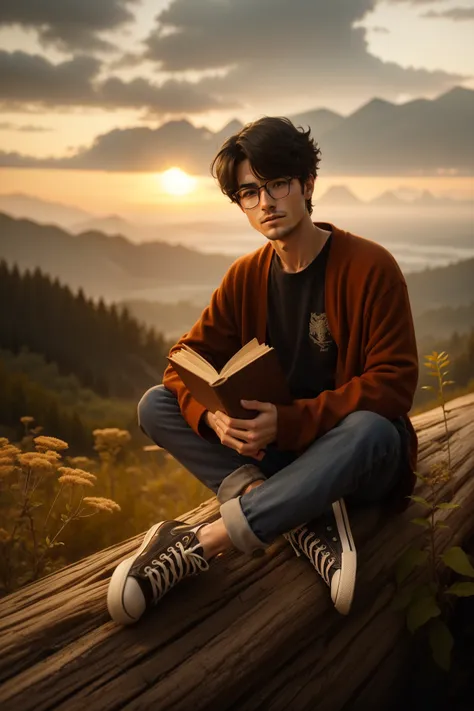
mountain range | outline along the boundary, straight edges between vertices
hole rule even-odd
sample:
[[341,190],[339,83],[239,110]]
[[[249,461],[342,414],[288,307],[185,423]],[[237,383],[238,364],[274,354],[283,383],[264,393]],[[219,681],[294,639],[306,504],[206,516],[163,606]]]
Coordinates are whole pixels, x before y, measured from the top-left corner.
[[[290,116],[297,125],[310,126],[322,152],[325,174],[349,175],[471,175],[474,167],[474,143],[472,139],[472,127],[474,123],[474,90],[456,87],[434,99],[417,99],[400,105],[376,98],[346,117],[323,108]],[[209,174],[209,163],[225,138],[237,131],[243,125],[237,120],[233,120],[217,133],[206,128],[194,126],[186,120],[168,122],[157,128],[139,127],[116,129],[97,137],[91,146],[78,149],[76,153],[67,157],[39,158],[13,152],[0,151],[0,167],[44,167],[70,169],[120,171],[161,171],[176,165],[194,174]]]
[[[39,268],[45,273],[67,284],[74,290],[82,288],[88,297],[103,297],[107,301],[137,300],[168,302],[190,301],[199,306],[208,302],[209,296],[233,260],[230,256],[206,254],[181,246],[158,241],[139,244],[134,244],[122,236],[109,236],[96,231],[89,231],[76,235],[54,226],[38,224],[29,220],[15,219],[0,212],[0,256],[10,265],[16,264],[22,270]],[[406,274],[414,314],[443,306],[459,306],[474,301],[473,279],[474,273],[474,257],[442,267]]]
[[[17,264],[21,270],[39,268],[45,273],[67,284],[74,290],[82,288],[88,296],[97,298],[102,297],[107,301],[118,300],[131,295],[146,298],[147,293],[152,292],[159,286],[162,301],[173,301],[177,287],[181,286],[183,297],[188,292],[202,291],[206,298],[219,281],[232,261],[229,257],[202,253],[179,245],[174,246],[160,241],[136,244],[119,235],[109,236],[97,231],[88,231],[75,235],[55,226],[38,224],[30,220],[13,218],[0,212],[0,256],[10,264]],[[168,292],[171,298],[166,298]]]
[[[89,231],[98,231],[108,235],[122,235],[136,242],[156,240],[158,235],[166,229],[167,235],[166,241],[179,242],[183,235],[190,229],[186,223],[152,224],[137,224],[118,214],[102,215],[95,215],[78,207],[58,202],[44,200],[34,196],[20,193],[0,194],[0,211],[17,218],[24,218],[47,224],[56,225],[77,234]],[[408,210],[415,208],[419,210],[438,208],[458,210],[472,209],[473,204],[472,200],[453,199],[448,197],[439,197],[426,190],[409,200],[403,197],[404,191],[403,187],[395,191],[386,191],[369,201],[364,201],[359,198],[345,185],[331,187],[315,200],[316,205],[325,207],[352,208],[359,210],[378,208],[402,208]],[[193,232],[209,235],[224,228],[218,221],[203,221],[193,221]],[[227,223],[225,229],[227,233],[241,230],[240,225]]]

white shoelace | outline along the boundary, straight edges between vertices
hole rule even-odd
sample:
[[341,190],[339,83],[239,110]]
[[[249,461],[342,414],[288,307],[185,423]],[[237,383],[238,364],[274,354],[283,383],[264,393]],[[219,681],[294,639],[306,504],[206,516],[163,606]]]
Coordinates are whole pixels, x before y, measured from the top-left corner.
[[[314,532],[303,529],[297,529],[283,535],[293,548],[298,557],[302,556],[300,550],[301,548],[307,556],[312,562],[317,571],[328,585],[330,585],[329,572],[335,561],[333,557],[329,558],[330,554],[325,544],[318,538]],[[326,560],[328,563],[324,571],[324,564]]]
[[193,547],[185,549],[181,541],[178,541],[175,546],[169,546],[166,553],[162,553],[159,558],[151,561],[151,565],[145,567],[144,572],[151,584],[154,602],[158,601],[166,592],[185,576],[209,569],[209,563],[199,554],[195,551],[201,547],[200,543]]

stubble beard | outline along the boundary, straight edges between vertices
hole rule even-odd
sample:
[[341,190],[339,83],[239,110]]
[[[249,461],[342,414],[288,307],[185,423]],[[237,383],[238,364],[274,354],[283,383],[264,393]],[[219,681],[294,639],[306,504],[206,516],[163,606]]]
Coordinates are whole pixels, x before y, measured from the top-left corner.
[[273,234],[264,233],[264,235],[268,240],[272,242],[281,241],[289,241],[296,232],[299,225],[299,223],[286,226],[278,226]]

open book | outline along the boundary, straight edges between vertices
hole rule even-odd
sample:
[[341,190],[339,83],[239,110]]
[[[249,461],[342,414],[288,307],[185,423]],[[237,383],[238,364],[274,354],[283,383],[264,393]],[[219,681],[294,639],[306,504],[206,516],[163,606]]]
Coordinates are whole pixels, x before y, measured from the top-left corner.
[[232,417],[247,419],[255,417],[257,413],[253,410],[245,409],[240,403],[240,399],[255,400],[277,404],[291,404],[292,400],[288,386],[274,349],[264,344],[260,344],[255,337],[239,350],[225,365],[219,372],[202,356],[186,345],[167,358],[195,399],[212,412],[220,410]]

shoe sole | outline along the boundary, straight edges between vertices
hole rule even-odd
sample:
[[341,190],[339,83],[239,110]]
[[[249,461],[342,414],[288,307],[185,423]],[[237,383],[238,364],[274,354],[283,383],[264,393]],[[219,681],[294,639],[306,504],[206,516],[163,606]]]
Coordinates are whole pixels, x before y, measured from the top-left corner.
[[134,555],[121,562],[114,571],[109,584],[107,596],[107,607],[110,615],[113,620],[118,623],[124,625],[132,624],[138,621],[139,617],[133,617],[127,613],[123,599],[126,581],[130,570],[137,557],[141,554],[157,531],[165,522],[163,521],[150,528],[146,534],[140,547]]
[[341,499],[332,504],[333,512],[336,520],[338,531],[342,546],[340,578],[334,602],[335,607],[340,614],[347,615],[350,610],[353,598],[355,586],[357,566],[357,554],[350,526],[349,519],[344,501]]

